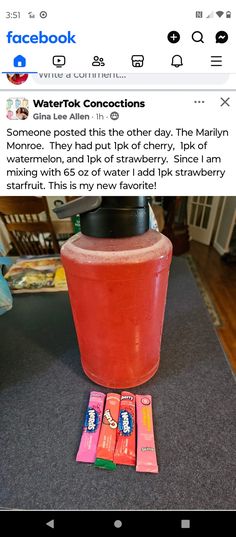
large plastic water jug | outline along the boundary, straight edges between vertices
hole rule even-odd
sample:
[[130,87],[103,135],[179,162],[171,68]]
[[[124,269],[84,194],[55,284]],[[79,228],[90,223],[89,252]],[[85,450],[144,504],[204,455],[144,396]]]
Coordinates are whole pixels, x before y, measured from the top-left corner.
[[147,197],[81,197],[55,209],[59,218],[69,217],[80,213],[81,232],[68,240],[62,247],[61,254],[66,274],[75,327],[78,339],[83,369],[86,374],[93,382],[109,388],[128,388],[143,384],[155,374],[159,366],[161,342],[170,264],[172,256],[172,245],[168,238],[157,231],[149,228],[149,206]]

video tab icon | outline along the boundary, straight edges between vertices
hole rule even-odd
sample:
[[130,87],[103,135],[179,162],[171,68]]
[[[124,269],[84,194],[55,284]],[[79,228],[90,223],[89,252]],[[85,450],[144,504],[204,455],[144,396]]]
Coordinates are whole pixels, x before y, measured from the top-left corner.
[[55,56],[53,56],[52,61],[53,65],[57,67],[59,67],[59,68],[64,66],[66,62],[66,60],[65,56],[59,55]]

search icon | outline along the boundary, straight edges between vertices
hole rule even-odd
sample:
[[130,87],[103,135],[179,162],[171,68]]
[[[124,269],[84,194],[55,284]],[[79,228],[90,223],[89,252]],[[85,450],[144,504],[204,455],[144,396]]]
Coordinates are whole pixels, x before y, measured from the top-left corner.
[[193,32],[192,36],[192,40],[195,42],[200,42],[204,43],[203,38],[203,33],[199,31],[194,31],[196,32]]

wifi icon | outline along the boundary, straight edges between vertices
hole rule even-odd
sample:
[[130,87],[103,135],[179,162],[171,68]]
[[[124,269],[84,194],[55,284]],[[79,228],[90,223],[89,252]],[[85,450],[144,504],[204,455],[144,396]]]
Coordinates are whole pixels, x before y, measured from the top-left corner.
[[216,13],[219,18],[221,18],[223,16],[224,12],[222,11],[217,11]]

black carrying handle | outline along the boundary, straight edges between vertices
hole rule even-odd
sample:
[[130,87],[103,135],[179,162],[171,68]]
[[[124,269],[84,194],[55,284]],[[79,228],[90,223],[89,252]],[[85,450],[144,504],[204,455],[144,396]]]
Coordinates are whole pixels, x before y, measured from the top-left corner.
[[97,196],[85,197],[80,197],[53,209],[53,211],[57,215],[59,219],[61,219],[92,211],[100,207],[102,203],[102,197]]

